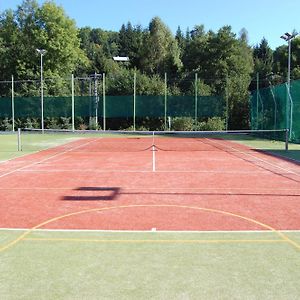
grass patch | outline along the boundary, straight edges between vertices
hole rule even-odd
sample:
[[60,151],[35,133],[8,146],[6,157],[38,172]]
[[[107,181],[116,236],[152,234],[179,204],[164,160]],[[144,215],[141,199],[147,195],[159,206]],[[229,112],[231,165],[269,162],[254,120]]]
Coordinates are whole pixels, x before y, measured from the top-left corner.
[[[300,293],[300,286],[298,280],[300,273],[300,253],[288,243],[269,243],[262,240],[278,240],[278,236],[273,233],[155,233],[66,232],[34,232],[28,236],[29,240],[23,240],[11,248],[1,253],[0,270],[2,279],[0,283],[1,294],[4,299],[229,299],[297,299]],[[16,232],[0,231],[1,243],[10,239],[12,235],[16,236]],[[210,242],[197,243],[183,242],[188,240],[200,240],[205,241],[230,240],[231,243],[222,242],[218,243]],[[289,237],[300,240],[300,233],[289,233]],[[263,242],[237,242],[241,240],[254,240]],[[173,242],[158,242],[168,240]]]

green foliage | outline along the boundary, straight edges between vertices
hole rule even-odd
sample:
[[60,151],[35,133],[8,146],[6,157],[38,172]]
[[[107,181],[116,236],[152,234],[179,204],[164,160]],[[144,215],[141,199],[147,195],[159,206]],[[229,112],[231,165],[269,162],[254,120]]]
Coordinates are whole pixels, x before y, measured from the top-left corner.
[[151,74],[157,73],[163,75],[165,72],[170,73],[175,73],[181,68],[182,64],[180,57],[180,52],[177,41],[173,36],[169,28],[162,22],[160,18],[156,17],[151,20],[149,26],[149,30],[144,38],[142,53],[141,69]]
[[5,117],[2,121],[1,123],[0,121],[0,130],[3,131],[11,131],[12,129],[12,124],[10,119],[6,118]]
[[40,123],[38,119],[34,118],[26,118],[23,124],[23,122],[22,122],[20,127],[25,128],[38,128],[40,127]]
[[[81,66],[87,66],[88,62],[85,54],[80,48],[80,41],[77,35],[77,29],[74,21],[67,17],[62,8],[51,2],[45,2],[41,7],[36,0],[26,0],[20,5],[16,11],[7,11],[1,14],[0,21],[0,32],[1,48],[0,55],[6,54],[0,61],[0,67],[3,71],[1,75],[3,79],[10,78],[12,74],[18,79],[38,79],[40,70],[40,57],[36,50],[37,48],[46,50],[47,52],[43,59],[44,71],[44,77],[63,77],[74,72]],[[48,85],[51,90],[50,85],[55,85],[55,81]],[[26,87],[24,84],[24,93],[26,93]]]
[[198,122],[195,129],[201,131],[220,131],[225,130],[225,120],[219,117],[211,117],[213,118],[208,118],[208,120],[206,121]]
[[[273,56],[274,61],[273,66],[273,73],[277,78],[280,77],[280,81],[278,82],[282,83],[286,81],[288,68],[288,45],[284,45],[279,47],[274,51]],[[300,66],[300,38],[299,36],[295,38],[294,38],[291,43],[291,79],[298,79],[300,78],[300,74],[299,70]]]
[[90,118],[89,123],[88,129],[91,130],[100,130],[101,128],[101,127],[96,119],[97,118],[92,117],[94,118]]
[[189,117],[176,117],[172,119],[171,128],[172,130],[179,131],[190,131],[194,129],[194,119]]
[[251,80],[250,76],[253,70],[253,59],[251,50],[247,43],[244,34],[241,39],[237,39],[230,26],[223,26],[217,33],[210,31],[205,33],[204,26],[196,26],[192,32],[190,41],[184,55],[183,60],[186,71],[198,73],[199,78],[203,78],[203,83],[210,87],[206,92],[223,95],[228,99],[229,107],[229,123],[231,127],[240,127],[240,129],[248,126],[247,121],[247,116],[242,120],[237,120],[231,116],[238,114],[237,109],[241,106],[246,108],[249,96],[248,89]]
[[180,49],[180,58],[182,58],[183,52],[184,52],[186,48],[187,42],[184,36],[180,27],[179,25],[177,30],[175,37],[177,41],[179,49]]
[[113,74],[107,79],[107,89],[106,91],[108,95],[133,95],[134,79],[134,74],[136,74],[136,91],[137,95],[164,95],[164,90],[165,88],[164,81],[157,75],[148,76],[144,74],[137,70],[121,68],[117,68]]
[[60,128],[58,124],[58,119],[56,118],[45,118],[44,123],[45,128],[58,129]]
[[126,26],[123,24],[119,32],[119,55],[122,56],[130,57],[130,65],[133,67],[140,68],[141,57],[142,53],[141,52],[143,43],[144,35],[143,31],[140,25],[136,26],[132,26],[132,25],[129,21]]
[[194,130],[199,131],[221,131],[225,129],[225,122],[223,118],[217,117],[208,118],[207,120],[200,121],[195,124],[195,120],[194,118],[186,117],[177,117],[172,119],[171,125],[171,129],[177,131],[190,131]]
[[59,120],[60,128],[65,129],[72,129],[71,119],[68,117],[60,117]]
[[113,68],[112,60],[112,56],[117,55],[119,46],[118,45],[118,33],[113,32],[109,31],[105,31],[101,29],[92,29],[89,27],[84,27],[79,30],[79,35],[81,42],[80,47],[86,54],[89,60],[88,67],[82,70],[84,73],[89,74],[96,72],[96,73],[111,72]]
[[273,58],[273,52],[271,48],[269,46],[267,41],[264,37],[259,45],[255,46],[253,50],[254,64],[254,74],[259,73],[261,77],[265,78],[266,76],[272,72]]

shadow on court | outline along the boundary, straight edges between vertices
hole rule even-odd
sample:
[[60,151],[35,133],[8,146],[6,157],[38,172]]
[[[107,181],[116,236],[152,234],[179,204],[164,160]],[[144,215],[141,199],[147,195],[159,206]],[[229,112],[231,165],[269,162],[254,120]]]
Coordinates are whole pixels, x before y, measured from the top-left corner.
[[[80,195],[65,196],[61,199],[64,201],[112,201],[117,199],[121,195],[151,195],[174,196],[246,196],[259,197],[263,196],[280,197],[291,197],[300,196],[299,192],[294,192],[288,193],[286,190],[283,194],[278,193],[274,193],[266,191],[260,191],[254,192],[248,191],[244,191],[224,190],[216,191],[218,190],[208,191],[204,189],[201,191],[193,191],[193,189],[190,191],[184,191],[174,190],[170,189],[166,191],[163,191],[158,188],[158,191],[152,190],[149,191],[145,190],[140,190],[137,188],[136,190],[130,191],[123,190],[119,187],[80,187],[74,190],[80,192]],[[91,191],[94,195],[89,195]]]
[[[80,187],[74,190],[81,194],[80,195],[68,196],[64,196],[62,200],[67,201],[110,201],[115,200],[120,193],[120,188],[118,187]],[[92,191],[93,195],[89,195]],[[96,195],[94,194],[97,193]]]
[[281,150],[276,150],[264,149],[256,150],[256,151],[270,156],[275,156],[280,159],[287,161],[294,164],[298,166],[300,166],[300,150],[287,150],[289,151]]

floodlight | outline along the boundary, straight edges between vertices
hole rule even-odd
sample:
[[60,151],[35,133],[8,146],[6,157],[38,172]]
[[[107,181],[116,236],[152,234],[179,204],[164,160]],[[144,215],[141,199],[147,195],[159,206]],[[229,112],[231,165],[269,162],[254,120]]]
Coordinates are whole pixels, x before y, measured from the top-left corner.
[[288,41],[294,38],[294,37],[299,33],[295,32],[292,34],[288,32],[287,32],[281,36],[279,37],[285,40],[286,41]]
[[37,48],[36,51],[41,55],[43,55],[48,51],[44,49],[39,49]]

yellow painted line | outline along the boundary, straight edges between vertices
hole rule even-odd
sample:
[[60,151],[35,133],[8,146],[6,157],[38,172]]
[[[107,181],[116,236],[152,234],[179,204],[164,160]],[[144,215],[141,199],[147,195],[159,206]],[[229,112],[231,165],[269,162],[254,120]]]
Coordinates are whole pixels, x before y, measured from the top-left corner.
[[155,243],[167,243],[190,244],[208,244],[213,243],[217,244],[228,243],[289,243],[284,240],[262,240],[264,239],[258,240],[244,240],[240,239],[236,240],[228,240],[230,239],[224,240],[163,240],[155,239],[157,240],[149,239],[144,239],[140,240],[132,239],[131,240],[125,239],[91,239],[69,238],[24,238],[23,241],[31,241],[54,242],[67,242],[100,243]]
[[272,227],[268,225],[253,219],[237,214],[225,211],[214,209],[182,205],[160,204],[158,205],[144,204],[146,205],[134,205],[114,206],[84,210],[79,211],[62,215],[57,217],[52,218],[41,223],[33,227],[24,233],[14,240],[5,245],[0,248],[0,252],[1,252],[10,248],[22,240],[26,237],[33,231],[44,226],[54,222],[68,217],[75,216],[82,214],[100,211],[114,210],[115,209],[150,207],[167,208],[177,208],[192,209],[220,214],[238,218],[254,224],[258,225],[275,233],[282,239],[294,247],[299,251],[300,249],[300,244],[292,240],[282,232],[278,231]]

